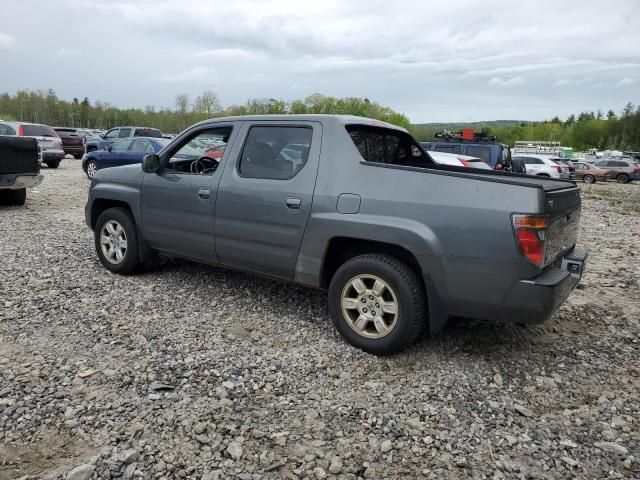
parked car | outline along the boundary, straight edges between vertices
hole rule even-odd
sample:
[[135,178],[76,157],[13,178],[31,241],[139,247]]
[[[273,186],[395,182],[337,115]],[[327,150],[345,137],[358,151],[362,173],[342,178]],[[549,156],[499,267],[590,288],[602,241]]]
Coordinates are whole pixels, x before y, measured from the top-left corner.
[[574,180],[576,179],[574,163],[570,160],[564,158],[550,157],[550,160],[561,166],[565,166],[568,168],[569,174],[569,178],[570,180]]
[[599,168],[592,164],[585,162],[574,162],[575,171],[576,179],[591,184],[597,181],[607,181],[609,177],[609,173],[605,170]]
[[56,132],[50,127],[45,125],[39,124],[20,122],[9,122],[5,121],[0,123],[0,136],[32,137],[36,139],[39,148],[41,161],[46,164],[49,168],[57,168],[64,157],[65,153],[62,147],[62,141]]
[[[203,121],[184,131],[158,154],[146,155],[141,166],[132,165],[98,171],[91,184],[86,205],[86,222],[93,231],[97,255],[104,268],[119,275],[132,273],[157,252],[253,272],[315,288],[328,289],[329,314],[346,341],[370,353],[383,354],[399,351],[418,338],[424,327],[436,334],[451,315],[527,323],[543,322],[558,308],[581,278],[586,252],[576,248],[581,205],[579,189],[573,182],[508,174],[488,170],[482,175],[437,165],[405,129],[379,121],[350,116],[318,115],[270,115],[221,118]],[[191,142],[204,136],[228,139],[220,164],[210,158],[194,158]]]
[[511,170],[511,152],[509,146],[495,141],[480,141],[456,139],[447,139],[422,142],[419,143],[425,150],[446,153],[467,155],[476,158],[480,158],[489,165],[492,169],[501,170]]
[[635,165],[632,161],[620,159],[603,159],[594,164],[599,168],[607,171],[609,175],[609,178],[614,179],[619,183],[628,183],[640,173],[640,168]]
[[92,179],[98,170],[105,168],[131,164],[137,164],[141,163],[142,159],[146,154],[159,152],[165,146],[169,143],[168,140],[161,138],[152,138],[138,137],[136,138],[126,138],[118,139],[105,150],[92,151],[83,157],[82,163],[82,167],[89,179]]
[[86,144],[87,152],[104,149],[113,143],[118,138],[144,137],[151,138],[162,138],[162,133],[157,128],[126,126],[124,127],[116,127],[111,129],[104,133],[99,135],[97,139],[87,139]]
[[512,158],[517,158],[519,162],[523,162],[526,166],[526,174],[529,175],[557,178],[569,180],[570,178],[569,168],[565,165],[560,165],[545,156],[526,154],[528,155],[516,155]]
[[431,151],[427,153],[437,164],[462,167],[467,168],[471,168],[491,170],[491,167],[481,159],[465,155],[452,154],[435,151]]
[[74,158],[79,159],[84,155],[85,151],[84,137],[75,128],[63,127],[52,127],[56,132],[62,141],[62,147],[65,153],[73,156]]
[[26,200],[26,189],[37,185],[42,182],[43,176],[39,174],[40,168],[38,144],[35,138],[26,138],[10,136],[0,136],[0,205],[23,205]]

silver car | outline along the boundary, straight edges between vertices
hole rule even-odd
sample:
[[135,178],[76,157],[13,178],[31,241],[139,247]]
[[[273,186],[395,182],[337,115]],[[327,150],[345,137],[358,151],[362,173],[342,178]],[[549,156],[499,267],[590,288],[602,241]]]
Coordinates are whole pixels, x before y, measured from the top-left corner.
[[57,168],[65,155],[62,145],[62,141],[58,135],[51,127],[44,125],[31,123],[2,121],[0,124],[0,136],[7,136],[30,137],[37,139],[40,161],[45,164],[50,168]]

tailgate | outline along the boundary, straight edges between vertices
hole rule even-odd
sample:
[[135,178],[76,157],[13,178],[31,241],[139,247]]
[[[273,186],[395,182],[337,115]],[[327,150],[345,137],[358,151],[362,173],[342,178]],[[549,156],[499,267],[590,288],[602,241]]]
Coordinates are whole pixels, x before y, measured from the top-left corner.
[[550,216],[550,224],[548,232],[548,239],[546,243],[545,265],[551,263],[555,260],[562,254],[574,247],[577,241],[581,208],[581,202],[579,190],[576,186],[565,189],[545,192],[546,213]]
[[0,174],[33,174],[38,173],[39,169],[38,158],[38,147],[35,138],[19,137],[8,137],[0,137]]

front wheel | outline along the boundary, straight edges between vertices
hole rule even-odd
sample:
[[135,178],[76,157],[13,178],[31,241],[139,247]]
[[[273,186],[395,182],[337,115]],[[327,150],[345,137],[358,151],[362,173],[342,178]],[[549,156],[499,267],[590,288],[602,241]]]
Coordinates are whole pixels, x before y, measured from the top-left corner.
[[622,173],[618,175],[617,174],[616,181],[619,183],[624,184],[629,183],[630,179],[629,175],[626,174],[626,173]]
[[416,340],[420,334],[426,321],[426,300],[423,286],[417,274],[403,262],[392,256],[381,254],[367,254],[350,259],[338,268],[331,281],[329,292],[329,312],[336,327],[342,336],[351,344],[367,352],[379,355],[395,353],[405,348]]
[[591,184],[595,183],[596,181],[595,177],[593,175],[587,174],[588,175],[584,175],[583,180],[584,183]]
[[97,220],[94,231],[94,239],[96,251],[99,259],[103,266],[111,272],[126,275],[135,272],[141,265],[139,258],[137,232],[135,222],[130,212],[122,208],[111,208],[104,211]]
[[87,176],[89,179],[93,179],[98,169],[97,164],[94,160],[89,160],[91,161],[87,162],[86,168],[86,172]]

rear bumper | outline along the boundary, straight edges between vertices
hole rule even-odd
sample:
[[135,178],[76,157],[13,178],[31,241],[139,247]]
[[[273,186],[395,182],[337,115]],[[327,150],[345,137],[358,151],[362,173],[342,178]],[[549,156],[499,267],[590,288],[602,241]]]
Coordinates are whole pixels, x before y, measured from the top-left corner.
[[573,289],[578,285],[583,273],[587,257],[587,251],[574,248],[572,252],[559,259],[549,268],[536,278],[518,281],[506,295],[503,307],[491,317],[496,320],[530,324],[541,323],[547,320],[567,298]]
[[64,158],[65,154],[64,150],[47,150],[42,152],[42,162],[45,163],[48,161],[52,161],[61,160]]
[[84,145],[77,145],[79,146],[73,145],[63,145],[63,150],[66,154],[70,154],[72,155],[76,154],[83,153],[85,152],[85,148]]
[[43,175],[35,174],[4,174],[0,176],[0,190],[7,189],[14,190],[33,187],[41,183],[43,179]]

